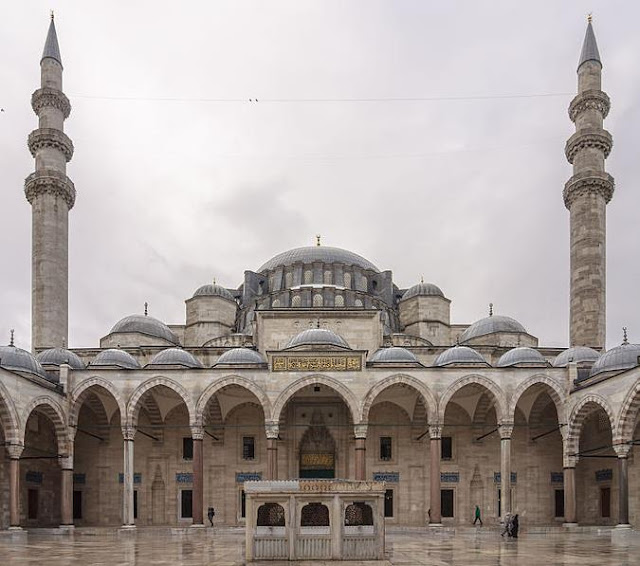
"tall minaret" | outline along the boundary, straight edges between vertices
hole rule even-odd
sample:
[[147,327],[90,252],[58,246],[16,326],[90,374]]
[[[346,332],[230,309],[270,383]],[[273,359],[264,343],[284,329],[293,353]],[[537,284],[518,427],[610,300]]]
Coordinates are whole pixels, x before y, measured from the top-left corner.
[[569,116],[576,126],[576,133],[566,142],[565,153],[569,163],[573,164],[573,175],[565,185],[563,195],[565,205],[570,212],[570,346],[583,345],[598,349],[605,348],[606,320],[606,206],[611,199],[614,191],[614,181],[612,176],[605,172],[605,161],[612,147],[612,137],[602,126],[610,108],[609,98],[601,89],[601,77],[602,67],[590,15],[577,71],[578,77],[578,93],[569,105]]
[[39,119],[39,127],[28,136],[28,146],[35,160],[35,172],[25,179],[25,195],[32,207],[32,347],[34,351],[46,348],[66,346],[68,331],[68,214],[75,202],[75,187],[66,175],[66,164],[73,156],[73,144],[63,131],[64,120],[69,116],[71,108],[69,101],[62,91],[62,63],[52,14],[41,62],[41,87],[32,94],[32,107]]

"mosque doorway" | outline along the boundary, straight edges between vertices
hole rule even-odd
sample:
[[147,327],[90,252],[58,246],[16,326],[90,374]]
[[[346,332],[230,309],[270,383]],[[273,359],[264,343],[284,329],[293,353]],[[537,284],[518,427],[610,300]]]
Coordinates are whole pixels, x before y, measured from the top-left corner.
[[301,440],[299,452],[300,456],[299,465],[299,477],[302,479],[331,479],[335,478],[335,442],[330,432],[324,423],[322,412],[318,410],[314,410],[311,417],[311,421]]

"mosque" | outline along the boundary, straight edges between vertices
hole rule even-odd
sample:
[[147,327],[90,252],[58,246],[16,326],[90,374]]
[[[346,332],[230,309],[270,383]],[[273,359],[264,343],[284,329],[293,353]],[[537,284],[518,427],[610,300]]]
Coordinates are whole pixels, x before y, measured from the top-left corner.
[[405,290],[394,284],[393,274],[351,251],[317,244],[279,253],[254,270],[246,270],[236,289],[204,283],[185,302],[185,323],[168,325],[144,312],[119,319],[94,348],[73,349],[68,344],[68,217],[77,193],[65,170],[75,148],[62,129],[72,107],[62,88],[62,59],[52,18],[41,61],[41,84],[30,100],[39,125],[27,138],[36,169],[25,181],[25,195],[32,208],[32,353],[11,344],[0,347],[0,442],[6,448],[0,462],[0,528],[111,526],[129,528],[153,525],[202,526],[211,507],[218,525],[246,524],[244,482],[257,479],[336,478],[385,481],[384,512],[387,524],[439,527],[472,523],[477,504],[486,523],[496,522],[508,512],[518,512],[527,525],[616,525],[624,529],[640,522],[640,465],[634,462],[640,395],[640,346],[627,341],[605,352],[605,210],[614,193],[614,180],[604,169],[613,138],[603,127],[611,102],[601,87],[602,63],[590,21],[577,67],[578,90],[568,109],[577,131],[567,141],[565,153],[574,170],[562,193],[570,222],[570,340],[568,349],[548,348],[506,313],[493,313],[471,324],[450,321],[451,300],[437,285],[422,281]]

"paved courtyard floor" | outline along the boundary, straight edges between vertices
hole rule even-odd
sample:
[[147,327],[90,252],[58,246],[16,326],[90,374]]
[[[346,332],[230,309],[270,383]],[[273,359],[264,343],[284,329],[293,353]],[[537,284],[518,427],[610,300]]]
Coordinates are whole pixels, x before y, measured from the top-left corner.
[[[485,529],[435,533],[428,530],[392,531],[386,536],[387,559],[394,566],[489,566],[565,566],[637,566],[640,562],[640,533],[633,531],[621,536],[612,532],[566,533],[557,531],[548,533],[523,533],[518,540],[502,540],[497,530]],[[170,534],[169,530],[140,529],[137,534],[126,534],[113,530],[94,530],[83,532],[79,529],[73,536],[29,532],[27,536],[13,537],[3,534],[0,538],[0,563],[15,566],[109,565],[164,566],[189,565],[239,566],[244,564],[244,536],[241,530],[219,530],[194,533]]]

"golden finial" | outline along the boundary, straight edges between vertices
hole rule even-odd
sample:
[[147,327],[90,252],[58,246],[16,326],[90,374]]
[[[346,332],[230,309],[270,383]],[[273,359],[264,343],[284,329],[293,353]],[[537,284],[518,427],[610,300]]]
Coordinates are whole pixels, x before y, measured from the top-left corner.
[[148,316],[148,304],[146,301],[144,304],[144,316]]
[[489,315],[490,317],[493,316],[493,305],[494,307],[493,303],[489,303]]
[[316,237],[316,244],[317,246],[321,246],[321,235],[317,234]]
[[10,332],[10,346],[14,346],[14,329],[11,329]]
[[50,16],[52,21],[54,20],[54,12],[52,9],[50,12]]
[[591,23],[592,22],[592,18],[593,18],[591,11],[589,14],[588,12],[587,19],[588,23]]
[[628,344],[627,327],[623,327],[623,345],[627,345]]
[[215,287],[216,283],[216,279],[214,276],[213,280],[213,284]]
[[424,278],[425,277],[421,276],[420,281],[422,283],[424,283]]

